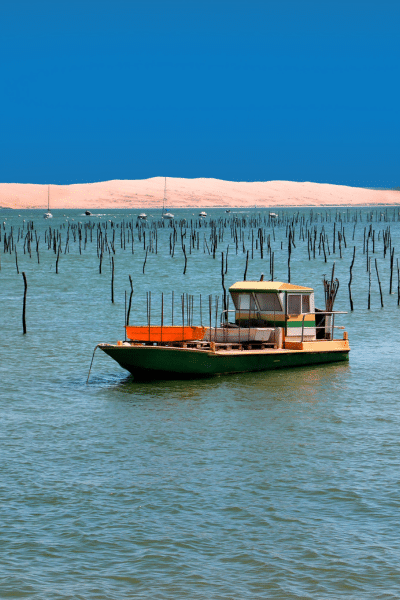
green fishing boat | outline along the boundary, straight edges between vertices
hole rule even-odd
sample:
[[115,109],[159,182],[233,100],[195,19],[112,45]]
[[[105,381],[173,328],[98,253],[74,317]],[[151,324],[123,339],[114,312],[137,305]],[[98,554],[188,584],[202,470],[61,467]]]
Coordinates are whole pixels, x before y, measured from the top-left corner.
[[[137,379],[162,379],[211,376],[225,374],[261,371],[289,367],[313,365],[347,360],[350,350],[347,332],[335,324],[335,316],[345,313],[337,311],[317,311],[314,304],[314,292],[312,288],[274,281],[241,281],[231,286],[229,292],[235,308],[231,311],[223,310],[218,326],[196,327],[191,325],[173,326],[160,325],[126,326],[126,340],[114,344],[102,343],[97,346],[132,374]],[[230,314],[234,312],[234,319],[229,323]],[[336,332],[342,330],[340,339]]]

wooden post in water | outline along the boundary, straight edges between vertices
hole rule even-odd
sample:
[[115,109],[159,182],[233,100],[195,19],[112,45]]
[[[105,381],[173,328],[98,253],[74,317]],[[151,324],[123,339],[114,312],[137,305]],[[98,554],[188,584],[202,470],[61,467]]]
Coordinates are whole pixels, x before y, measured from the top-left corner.
[[58,248],[58,251],[56,261],[56,274],[58,274],[58,263],[60,255],[61,249],[61,241]]
[[22,274],[24,282],[24,287],[23,308],[22,316],[23,330],[23,334],[27,334],[26,323],[26,307],[27,287],[27,282],[25,272],[22,272]]
[[149,248],[146,248],[145,261],[144,259],[143,270],[143,275],[145,272],[145,267],[147,259],[148,249]]
[[185,261],[183,273],[184,276],[186,274],[187,264],[187,258],[185,246],[184,244],[182,247],[184,255]]
[[272,252],[271,261],[271,281],[274,281],[274,252]]
[[114,257],[111,258],[112,262],[112,268],[111,285],[111,302],[114,303]]
[[129,325],[129,320],[131,308],[133,293],[133,288],[132,279],[130,275],[129,276],[130,286],[131,288],[128,306],[126,321],[126,325]]
[[384,306],[382,294],[381,284],[379,276],[377,261],[376,257],[375,260],[375,264],[377,276],[379,287],[380,293],[381,305],[382,309]]
[[369,259],[368,270],[369,281],[368,288],[368,310],[370,309],[371,291],[371,268],[370,263],[371,259]]
[[248,266],[249,255],[249,251],[247,250],[246,260],[246,264],[244,273],[244,277],[243,278],[245,282],[246,280],[246,278]]
[[333,254],[335,254],[336,235],[336,222],[334,222],[333,237]]
[[[224,252],[222,252],[221,255],[221,274],[223,293],[223,311],[227,311],[227,295],[225,286],[224,281]],[[224,313],[225,317],[225,321],[227,320],[227,316],[226,312]]]
[[394,254],[394,247],[392,247],[390,258],[390,277],[389,294],[392,294],[392,288],[393,272]]
[[39,247],[40,235],[39,238],[37,237],[36,230],[35,231],[36,242],[36,246],[37,258],[38,264],[40,264]]
[[398,277],[397,294],[397,304],[399,307],[400,303],[400,274],[399,261],[397,258],[397,271]]
[[353,303],[351,291],[352,273],[352,271],[354,263],[356,250],[356,246],[354,246],[352,264],[351,262],[350,269],[350,277],[348,285],[349,290],[349,294],[350,304],[351,311],[353,311]]

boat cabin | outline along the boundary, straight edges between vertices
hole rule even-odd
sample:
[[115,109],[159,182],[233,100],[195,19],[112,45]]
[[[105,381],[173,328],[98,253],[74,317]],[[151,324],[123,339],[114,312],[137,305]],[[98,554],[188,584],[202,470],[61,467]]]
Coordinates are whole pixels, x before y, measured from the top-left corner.
[[234,284],[229,289],[235,308],[235,324],[240,327],[247,328],[251,327],[264,328],[283,328],[285,338],[290,338],[294,341],[298,339],[311,340],[316,340],[314,293],[312,288],[275,281],[242,281]]

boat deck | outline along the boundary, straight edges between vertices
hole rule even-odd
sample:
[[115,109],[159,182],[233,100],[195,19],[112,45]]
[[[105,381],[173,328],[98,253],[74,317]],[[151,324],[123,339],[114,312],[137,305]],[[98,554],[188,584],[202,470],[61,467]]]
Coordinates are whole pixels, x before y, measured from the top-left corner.
[[[347,339],[335,339],[333,340],[295,341],[285,341],[283,348],[277,348],[272,344],[248,342],[244,342],[240,344],[230,343],[222,343],[198,341],[186,342],[165,343],[133,342],[118,342],[116,346],[127,348],[142,348],[164,350],[169,350],[173,349],[188,352],[210,353],[222,356],[232,356],[277,354],[298,353],[323,352],[342,351],[349,351],[350,347]],[[115,344],[102,344],[102,346],[115,346]]]

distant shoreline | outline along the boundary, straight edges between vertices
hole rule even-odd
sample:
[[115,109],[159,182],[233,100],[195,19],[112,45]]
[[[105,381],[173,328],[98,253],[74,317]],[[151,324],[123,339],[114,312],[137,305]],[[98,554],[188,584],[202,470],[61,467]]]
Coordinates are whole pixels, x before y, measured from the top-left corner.
[[[314,208],[394,206],[400,205],[400,190],[362,188],[306,182],[271,181],[261,182],[232,182],[215,179],[197,179],[167,178],[167,188],[164,206],[170,210],[183,209],[245,209]],[[164,194],[164,177],[156,177],[143,180],[119,180],[86,184],[74,184],[66,186],[6,183],[0,184],[0,208],[15,210],[47,210],[48,193],[50,198],[50,210],[112,210],[127,209],[147,211],[162,210]]]
[[[231,212],[238,210],[256,211],[259,209],[265,210],[272,209],[277,210],[290,208],[297,209],[312,209],[316,208],[327,209],[386,208],[400,208],[400,201],[395,204],[382,204],[372,203],[374,204],[331,205],[323,204],[319,205],[315,204],[311,205],[290,205],[290,204],[278,206],[277,205],[271,206],[235,206],[227,207],[226,205],[222,206],[170,206],[169,211],[180,210],[196,210],[200,208],[206,208],[209,210],[225,210],[229,209]],[[90,211],[103,211],[122,210],[143,211],[147,210],[156,211],[162,211],[163,206],[157,207],[154,206],[150,208],[145,206],[131,207],[122,206],[116,207],[109,207],[104,206],[100,207],[91,207]],[[16,208],[0,205],[0,210],[23,211],[40,211],[45,209],[36,207]],[[80,210],[84,211],[88,208],[86,207],[63,207],[50,210],[54,211],[71,210]],[[86,215],[89,216],[96,216],[94,215]]]

